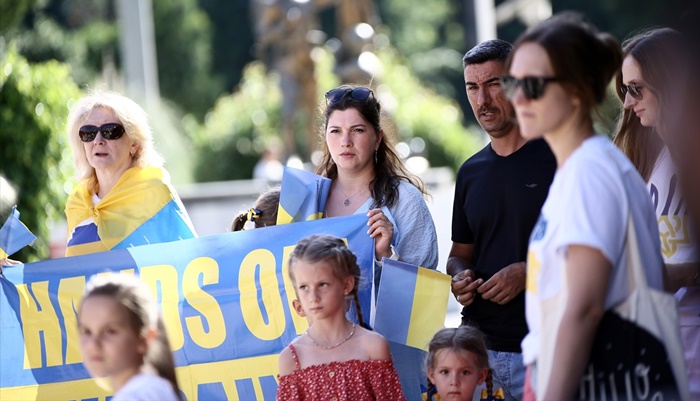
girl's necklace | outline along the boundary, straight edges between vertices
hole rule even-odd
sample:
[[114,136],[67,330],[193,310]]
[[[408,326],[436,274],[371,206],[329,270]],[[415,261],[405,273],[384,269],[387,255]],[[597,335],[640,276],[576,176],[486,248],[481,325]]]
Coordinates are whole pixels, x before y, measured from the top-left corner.
[[319,343],[310,335],[309,330],[310,328],[306,330],[305,334],[307,335],[314,345],[322,349],[327,350],[336,348],[348,341],[354,334],[356,325],[353,321],[351,330],[348,336],[341,341],[334,345],[328,346],[324,346]]
[[348,196],[338,184],[338,187],[345,198],[345,199],[343,202],[344,206],[347,207],[351,204],[351,199],[355,197],[357,195],[365,189],[363,188],[361,189],[355,193],[351,196]]

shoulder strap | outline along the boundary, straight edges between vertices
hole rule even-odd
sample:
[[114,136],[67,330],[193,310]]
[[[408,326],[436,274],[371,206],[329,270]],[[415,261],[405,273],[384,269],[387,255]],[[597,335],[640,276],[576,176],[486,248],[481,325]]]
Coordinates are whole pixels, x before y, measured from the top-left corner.
[[[631,200],[623,181],[623,193],[628,210],[627,223],[627,229],[625,241],[625,247],[624,251],[627,256],[627,267],[628,276],[630,280],[629,284],[630,294],[634,289],[647,288],[648,286],[647,279],[642,267],[643,263],[636,232],[636,228],[633,220]],[[624,181],[624,172],[615,157],[611,152],[605,152],[620,174],[620,179]]]
[[298,360],[298,356],[295,349],[293,345],[290,344],[289,347],[292,354],[296,369],[299,370],[301,370],[300,365]]

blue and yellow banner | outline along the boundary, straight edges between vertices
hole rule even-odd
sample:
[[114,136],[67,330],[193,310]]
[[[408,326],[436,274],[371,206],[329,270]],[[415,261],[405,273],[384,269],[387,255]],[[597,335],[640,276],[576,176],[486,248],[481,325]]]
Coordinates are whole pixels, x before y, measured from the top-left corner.
[[322,217],[331,186],[331,180],[327,178],[306,171],[293,168],[285,167],[281,186],[277,222],[278,225],[311,220],[318,219]]
[[378,291],[375,316],[374,329],[381,334],[388,340],[421,349],[426,350],[433,335],[444,326],[451,283],[450,276],[436,271],[389,259],[384,258],[381,278]]
[[37,238],[19,219],[20,214],[14,205],[10,214],[0,230],[0,259],[4,259],[18,251],[25,246],[30,244]]
[[373,242],[366,233],[366,216],[359,215],[230,233],[195,239],[130,248],[4,268],[0,283],[0,400],[105,400],[111,393],[97,386],[83,366],[78,344],[76,313],[88,279],[94,274],[137,274],[151,288],[160,306],[174,353],[180,387],[188,400],[266,400],[275,398],[278,353],[307,327],[307,322],[295,313],[292,305],[295,295],[287,273],[287,260],[296,243],[310,234],[324,233],[346,238],[361,267],[360,296],[363,309],[368,309],[372,288]]

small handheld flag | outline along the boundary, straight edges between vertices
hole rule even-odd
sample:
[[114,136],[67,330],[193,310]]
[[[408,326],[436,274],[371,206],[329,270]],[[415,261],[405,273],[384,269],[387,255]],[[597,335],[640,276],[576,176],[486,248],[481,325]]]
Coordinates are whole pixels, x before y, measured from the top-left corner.
[[17,211],[16,206],[13,206],[11,213],[0,230],[0,259],[4,259],[18,251],[27,245],[31,244],[37,237],[19,220],[20,211]]
[[281,185],[279,206],[277,220],[277,225],[319,219],[322,217],[325,208],[331,185],[331,180],[327,178],[306,171],[293,168],[285,167]]
[[383,257],[382,274],[378,291],[374,324],[374,328],[388,340],[421,349],[426,350],[430,340],[435,333],[444,326],[451,283],[450,276],[437,271],[423,268]]

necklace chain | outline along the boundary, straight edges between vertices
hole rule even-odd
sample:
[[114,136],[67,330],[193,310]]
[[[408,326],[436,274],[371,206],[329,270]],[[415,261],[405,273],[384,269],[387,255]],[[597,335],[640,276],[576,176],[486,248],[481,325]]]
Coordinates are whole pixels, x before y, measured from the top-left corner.
[[305,333],[307,335],[314,345],[322,349],[327,350],[336,348],[348,341],[354,334],[356,325],[353,321],[351,330],[348,336],[341,341],[334,345],[328,346],[324,346],[319,343],[310,335],[309,330],[310,328],[307,329]]
[[337,188],[338,187],[345,198],[344,202],[343,203],[346,207],[350,205],[351,203],[351,199],[355,197],[357,195],[365,189],[363,188],[362,188],[351,196],[348,196],[338,184]]

